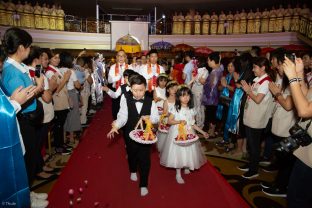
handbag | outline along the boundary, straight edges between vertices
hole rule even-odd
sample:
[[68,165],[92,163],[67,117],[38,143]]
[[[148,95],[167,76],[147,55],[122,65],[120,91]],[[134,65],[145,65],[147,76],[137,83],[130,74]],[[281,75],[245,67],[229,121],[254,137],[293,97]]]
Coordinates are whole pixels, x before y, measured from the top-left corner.
[[229,97],[228,96],[220,95],[219,99],[219,103],[225,106],[229,106],[231,102],[232,99]]

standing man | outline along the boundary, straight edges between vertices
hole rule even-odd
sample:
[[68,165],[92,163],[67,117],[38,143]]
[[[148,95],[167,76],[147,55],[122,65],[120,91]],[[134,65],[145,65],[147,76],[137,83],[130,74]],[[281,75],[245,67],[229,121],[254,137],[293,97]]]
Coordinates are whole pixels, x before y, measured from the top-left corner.
[[192,60],[191,56],[192,56],[190,52],[187,52],[185,55],[185,59],[187,62],[187,63],[184,68],[183,71],[183,73],[182,77],[184,81],[184,82],[186,85],[190,82],[192,78],[192,74],[194,66]]
[[[160,74],[165,72],[162,66],[161,66],[157,63],[158,59],[158,54],[157,50],[153,49],[149,52],[149,63],[144,65],[142,63],[142,66],[140,70],[140,74],[146,79],[147,83],[147,95],[151,96],[153,95],[152,91],[157,87],[157,78],[159,75]],[[143,58],[142,61],[143,63]]]
[[[125,63],[127,58],[126,53],[122,50],[121,50],[117,52],[116,59],[116,64],[113,64],[110,68],[108,76],[108,83],[112,84],[113,91],[117,91],[117,90],[121,85],[125,84],[125,81],[123,77],[123,72],[128,69],[132,69],[133,68],[129,65]],[[117,99],[112,99],[112,110],[113,118],[115,119],[117,118],[117,114],[119,110],[119,106],[120,98],[115,98]]]

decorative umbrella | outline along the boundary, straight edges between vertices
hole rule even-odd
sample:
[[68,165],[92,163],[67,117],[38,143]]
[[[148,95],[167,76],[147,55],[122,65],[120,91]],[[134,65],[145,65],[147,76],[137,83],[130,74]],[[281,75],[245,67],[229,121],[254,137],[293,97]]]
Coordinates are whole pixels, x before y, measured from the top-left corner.
[[162,50],[170,50],[173,46],[171,43],[163,41],[161,41],[159,42],[154,43],[151,45],[151,49]]
[[189,51],[194,51],[194,48],[192,46],[185,44],[179,44],[177,45],[172,48],[172,52],[182,52],[180,51],[184,52]]
[[289,51],[306,51],[310,50],[309,48],[304,45],[299,45],[292,44],[288,45],[281,47]]
[[208,55],[214,51],[207,47],[199,47],[195,49],[195,54],[200,56],[203,55],[205,56]]
[[264,47],[266,48],[261,48],[261,52],[260,53],[261,55],[265,55],[269,52],[271,52],[275,50],[274,48],[268,47]]
[[127,53],[136,53],[141,52],[141,47],[139,41],[134,37],[129,34],[117,40],[116,45],[116,51],[123,50]]

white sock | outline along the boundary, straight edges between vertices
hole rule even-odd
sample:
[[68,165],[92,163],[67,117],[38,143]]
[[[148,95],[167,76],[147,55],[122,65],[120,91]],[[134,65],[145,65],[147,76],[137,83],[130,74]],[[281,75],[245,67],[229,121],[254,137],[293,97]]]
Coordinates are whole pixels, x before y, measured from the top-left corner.
[[146,196],[148,194],[148,190],[147,187],[141,187],[140,192],[141,196]]
[[191,173],[189,169],[187,168],[184,169],[184,174],[190,174]]
[[132,173],[131,172],[130,179],[133,181],[137,181],[138,180],[136,172]]
[[181,175],[181,169],[176,169],[176,179],[177,183],[182,184],[184,184],[185,183]]

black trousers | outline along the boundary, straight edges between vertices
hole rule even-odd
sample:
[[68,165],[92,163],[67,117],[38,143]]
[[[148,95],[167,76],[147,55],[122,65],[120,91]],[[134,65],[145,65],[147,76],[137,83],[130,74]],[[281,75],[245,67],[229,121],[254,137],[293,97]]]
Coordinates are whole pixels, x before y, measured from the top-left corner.
[[288,208],[311,208],[312,206],[312,168],[303,163],[301,160],[297,159],[295,163],[290,177],[287,196]]
[[37,135],[36,151],[37,152],[36,155],[36,173],[39,173],[43,171],[43,167],[45,163],[44,162],[41,152],[41,150],[45,144],[47,140],[48,136],[48,131],[49,123],[44,123],[40,125],[36,131]]
[[[276,185],[279,189],[284,190],[285,190],[286,192],[289,181],[289,180],[292,170],[293,167],[296,160],[296,157],[291,153],[290,153],[275,151],[276,160],[275,165],[277,166],[278,170],[275,180],[275,187]],[[275,143],[282,141],[285,138],[274,135],[272,135],[273,141]]]
[[64,109],[66,110],[55,111],[54,124],[53,132],[54,140],[54,146],[57,148],[62,147],[64,144],[64,126],[67,116],[67,115],[69,111],[68,109]]
[[119,98],[113,99],[112,100],[112,115],[114,120],[118,119],[117,118],[117,115],[119,111],[120,107],[120,96]]
[[19,126],[20,124],[20,130],[25,148],[26,152],[24,156],[24,158],[28,180],[29,186],[31,186],[34,179],[35,174],[36,170],[36,166],[37,160],[36,161],[37,153],[37,147],[38,141],[36,131],[36,127],[29,120],[22,116],[18,116]]
[[152,145],[140,144],[134,141],[129,137],[129,132],[127,135],[125,132],[124,137],[126,143],[126,147],[128,158],[128,162],[130,174],[138,171],[140,176],[140,187],[147,187],[148,185],[148,179],[150,170],[151,162],[150,160],[151,150]]
[[206,105],[205,108],[206,106],[205,115],[205,126],[209,128],[209,123],[213,123],[211,124],[215,125],[217,121],[216,116],[217,106],[211,105]]
[[258,172],[259,163],[260,157],[260,146],[261,140],[264,130],[265,129],[257,129],[251,128],[246,126],[245,128],[247,140],[247,143],[250,157],[249,160],[249,171],[254,172]]

